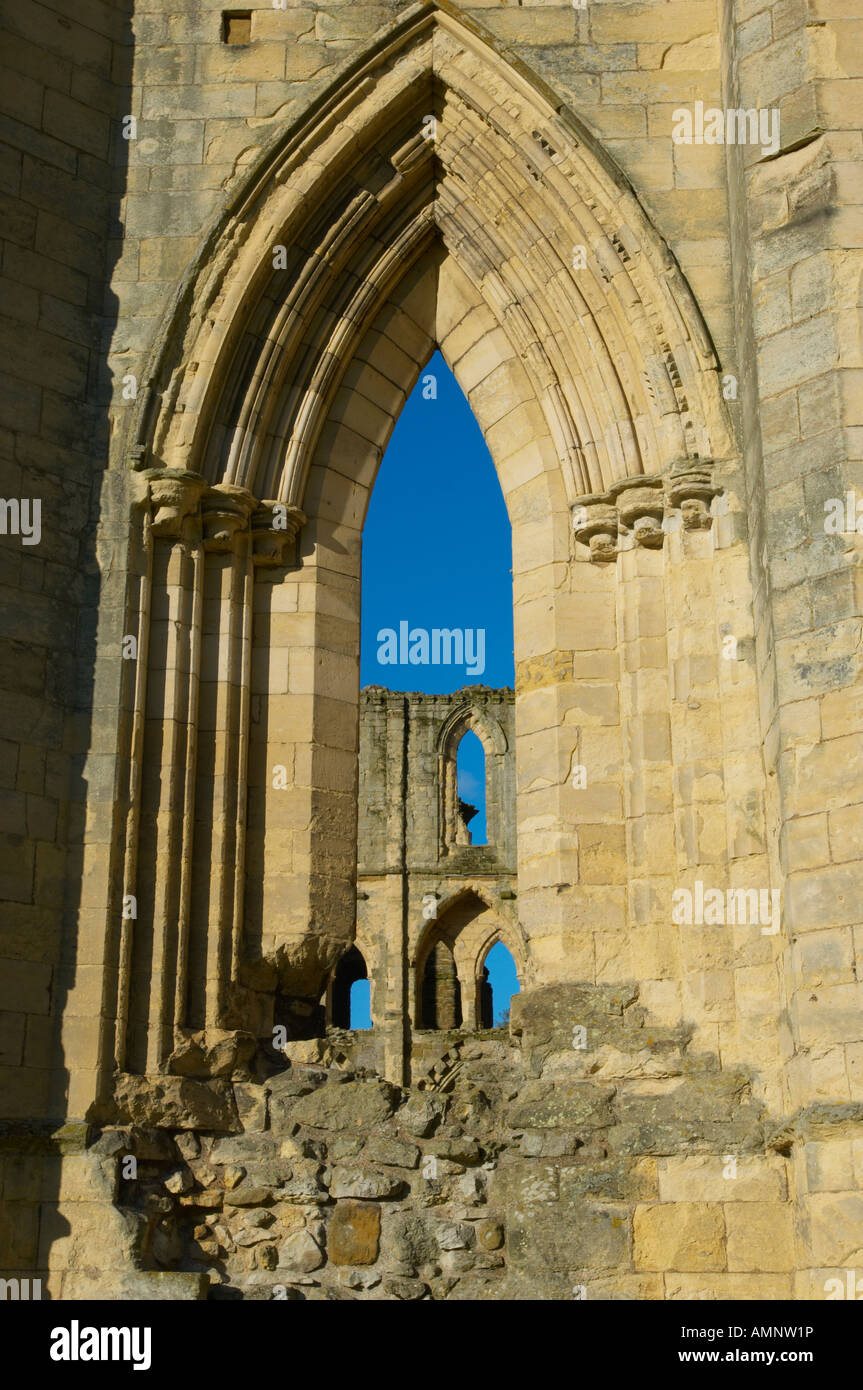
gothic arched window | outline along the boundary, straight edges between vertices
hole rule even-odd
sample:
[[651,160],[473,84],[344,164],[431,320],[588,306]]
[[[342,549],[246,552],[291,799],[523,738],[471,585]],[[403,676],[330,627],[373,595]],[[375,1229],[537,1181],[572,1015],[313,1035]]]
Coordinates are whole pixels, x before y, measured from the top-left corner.
[[331,986],[330,1007],[330,1024],[335,1027],[359,1030],[372,1028],[370,1008],[370,988],[365,958],[355,945],[338,962]]

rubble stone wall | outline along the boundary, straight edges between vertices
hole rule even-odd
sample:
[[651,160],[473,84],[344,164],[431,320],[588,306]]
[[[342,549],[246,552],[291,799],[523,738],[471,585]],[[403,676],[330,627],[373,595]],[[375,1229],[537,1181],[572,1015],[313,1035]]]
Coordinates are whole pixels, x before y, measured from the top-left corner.
[[[448,1051],[426,1077],[402,1089],[355,1065],[350,1034],[292,1045],[288,1068],[239,1089],[243,1119],[214,1130],[203,1116],[194,1082],[161,1119],[143,1087],[127,1101],[126,1124],[103,1129],[86,1152],[67,1162],[67,1204],[112,1194],[127,1236],[120,1252],[113,1232],[89,1233],[91,1270],[59,1269],[52,1285],[55,1296],[118,1297],[117,1289],[138,1287],[138,1296],[280,1299],[770,1299],[791,1297],[794,1254],[787,1157],[770,1145],[773,1127],[744,1075],[721,1069],[716,1058],[693,1053],[687,1032],[652,1027],[635,988],[548,986],[514,998],[512,1028],[448,1035]],[[574,1019],[585,1029],[585,1047],[573,1047]],[[132,1158],[133,1179],[120,1177]]]

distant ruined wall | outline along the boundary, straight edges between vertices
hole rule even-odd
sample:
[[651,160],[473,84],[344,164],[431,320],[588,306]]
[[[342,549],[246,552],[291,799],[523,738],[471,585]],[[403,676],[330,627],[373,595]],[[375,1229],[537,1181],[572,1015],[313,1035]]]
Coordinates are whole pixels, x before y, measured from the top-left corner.
[[[420,999],[425,960],[436,939],[452,937],[465,1026],[476,1027],[477,969],[493,940],[502,939],[525,974],[526,949],[517,918],[516,877],[514,692],[474,686],[446,695],[408,694],[371,687],[362,691],[360,716],[357,946],[364,955],[372,984],[371,1006],[380,1037],[376,1039],[381,1073],[400,1083],[414,1076],[416,1044],[411,1031],[429,1025],[421,1019]],[[457,749],[465,730],[472,729],[485,747],[488,845],[456,844]]]

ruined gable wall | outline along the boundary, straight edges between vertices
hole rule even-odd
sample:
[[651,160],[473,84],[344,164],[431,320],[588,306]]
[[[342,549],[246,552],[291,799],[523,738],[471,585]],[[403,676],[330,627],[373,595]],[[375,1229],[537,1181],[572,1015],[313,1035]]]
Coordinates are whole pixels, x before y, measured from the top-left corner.
[[[599,928],[572,941],[568,978],[644,979],[643,999],[661,1022],[698,1015],[702,1040],[726,1068],[756,1066],[758,1094],[769,1093],[773,1115],[819,1100],[848,1107],[827,1110],[828,1132],[812,1115],[792,1137],[802,1203],[799,1232],[814,1247],[796,1258],[807,1271],[796,1292],[818,1297],[825,1273],[854,1254],[845,1235],[860,1219],[850,1118],[859,1095],[859,875],[854,830],[859,807],[859,572],[852,540],[823,546],[815,524],[826,488],[840,495],[856,478],[847,456],[856,449],[857,270],[845,211],[857,215],[857,19],[834,0],[815,15],[790,3],[742,5],[725,19],[699,2],[627,6],[594,0],[582,12],[565,5],[479,5],[475,16],[565,95],[618,160],[677,257],[699,299],[724,369],[738,370],[747,443],[746,473],[725,473],[725,512],[715,520],[732,554],[719,564],[719,608],[698,587],[708,560],[670,577],[664,600],[681,628],[722,624],[741,641],[742,658],[706,690],[686,648],[676,651],[674,747],[687,750],[676,826],[695,866],[722,826],[741,883],[764,874],[783,884],[798,944],[778,968],[770,941],[690,941],[669,952],[667,914],[656,907],[672,834],[668,802],[649,810],[651,763],[667,760],[667,731],[652,692],[650,645],[658,580],[647,562],[620,557],[627,596],[618,615],[631,679],[624,695],[648,750],[627,763],[634,792],[612,831],[598,830],[588,874],[623,877],[603,900]],[[321,80],[403,6],[256,6],[250,45],[231,52],[220,44],[220,6],[176,6],[136,7],[135,89],[127,105],[140,122],[131,162],[123,251],[112,284],[121,314],[110,358],[114,377],[142,374],[150,342],[200,241],[202,225],[224,205],[242,170]],[[838,131],[759,168],[739,151],[671,145],[670,115],[675,106],[730,98],[737,90],[741,103],[779,101],[792,131]],[[100,639],[112,673],[100,708],[99,737],[86,773],[96,817],[113,789],[127,499],[104,491],[101,510],[105,551]],[[103,961],[86,962],[92,983],[66,1033],[80,1084],[69,1104],[74,1115],[89,1104]],[[92,171],[82,152],[87,121],[65,101],[103,104],[106,94],[84,98],[81,75],[53,64],[64,102],[46,96],[37,119],[63,124],[52,134]],[[615,695],[604,705],[583,689],[587,753],[611,767],[623,762]],[[40,434],[48,417],[32,413],[37,388],[41,409],[57,395],[19,352],[14,367],[32,416],[14,409],[15,432]],[[706,1178],[686,1190],[699,1249],[706,1232],[723,1241]],[[780,1086],[774,1021],[783,978],[800,998],[780,1022],[789,1080]],[[712,744],[728,756],[722,796],[693,775]],[[45,210],[32,203],[12,227],[25,250],[45,232]],[[36,130],[32,89],[20,80],[6,89],[29,110],[21,126]],[[92,464],[86,448],[65,454],[64,480]],[[626,893],[635,930],[606,930]],[[665,1249],[644,1259],[684,1271],[691,1257]],[[70,1179],[65,1195],[72,1205],[105,1196]],[[768,516],[764,539],[754,526],[743,558],[744,514]],[[84,28],[102,36],[107,9],[88,6]],[[760,585],[753,629],[747,601],[749,567]],[[595,572],[575,597],[580,606],[604,588]],[[56,959],[56,896],[51,892],[48,956]],[[45,959],[38,960],[38,1017],[45,1018]],[[49,290],[50,255],[36,265],[37,290]],[[45,1076],[18,1090],[26,1114]],[[9,1026],[16,1059],[22,1034],[18,1008]],[[80,361],[61,409],[79,398]],[[577,634],[568,650],[571,667],[586,660]],[[36,82],[50,88],[51,57],[42,59]],[[626,886],[622,857],[644,870]],[[93,203],[72,193],[77,216],[88,216]],[[114,394],[119,440],[128,409]],[[100,256],[97,234],[75,257]],[[768,774],[760,766],[762,732],[768,732]],[[33,300],[18,290],[19,312],[33,314]],[[64,650],[63,638],[52,631],[44,650]],[[757,677],[762,727],[751,716]],[[749,1261],[729,1241],[724,1259]],[[759,350],[759,378],[751,372],[752,345]],[[37,923],[30,901],[26,940]],[[668,1218],[646,1216],[643,1232]],[[51,833],[42,860],[54,858]]]

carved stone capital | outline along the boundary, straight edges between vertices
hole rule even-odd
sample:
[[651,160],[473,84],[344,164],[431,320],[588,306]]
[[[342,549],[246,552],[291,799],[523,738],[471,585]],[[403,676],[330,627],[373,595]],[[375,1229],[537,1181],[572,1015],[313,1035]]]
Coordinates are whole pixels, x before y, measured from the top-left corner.
[[712,523],[709,503],[722,491],[713,481],[713,461],[686,460],[673,467],[668,487],[668,499],[671,506],[681,509],[684,530],[709,529]]
[[650,548],[661,548],[664,538],[662,524],[665,506],[662,479],[658,476],[629,477],[612,484],[609,490],[610,495],[615,498],[620,522],[631,531],[637,545]]
[[282,502],[266,501],[259,504],[252,517],[253,558],[256,565],[271,566],[294,565],[296,561],[298,535],[307,518],[299,508]]
[[207,480],[198,474],[183,470],[162,469],[149,471],[145,475],[148,481],[152,518],[152,532],[158,536],[180,537],[185,519],[196,511],[202,495],[208,487]]
[[571,508],[572,525],[576,540],[589,546],[591,561],[608,561],[616,559],[617,551],[618,519],[617,510],[609,494],[587,494],[578,499]]
[[213,551],[229,551],[233,546],[236,536],[246,529],[251,515],[257,505],[255,497],[245,489],[229,484],[221,484],[208,489],[202,498],[202,514],[205,549]]

